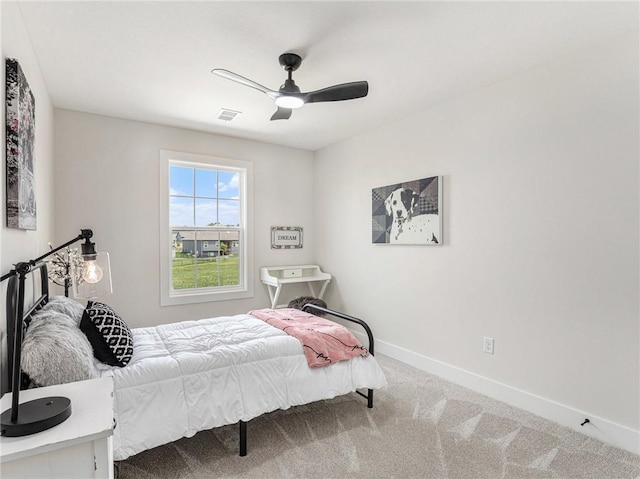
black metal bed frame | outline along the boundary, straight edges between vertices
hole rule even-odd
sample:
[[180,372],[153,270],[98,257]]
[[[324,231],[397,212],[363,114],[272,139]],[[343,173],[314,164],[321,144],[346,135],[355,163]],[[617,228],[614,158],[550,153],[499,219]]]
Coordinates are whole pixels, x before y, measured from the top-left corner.
[[[366,332],[368,339],[368,350],[371,355],[374,355],[374,338],[371,330],[367,323],[360,319],[343,313],[322,307],[311,303],[307,303],[302,308],[303,311],[313,310],[336,317],[360,325]],[[239,421],[239,456],[246,456],[247,452],[247,422],[243,421]],[[367,395],[358,390],[354,391],[359,395],[367,399],[367,408],[373,408],[373,389],[367,389]]]
[[[8,370],[12,372],[14,360],[14,351],[20,349],[15,346],[22,342],[23,334],[31,320],[31,315],[36,311],[42,308],[49,300],[49,294],[47,268],[46,263],[42,262],[32,267],[31,272],[39,270],[40,274],[40,294],[27,311],[23,313],[23,327],[18,329],[17,325],[21,323],[18,319],[19,312],[23,311],[25,297],[18,298],[18,278],[14,276],[8,281],[6,306],[7,314]],[[370,354],[374,355],[374,337],[366,322],[358,318],[313,304],[309,303],[303,306],[302,310],[309,312],[315,311],[327,314],[360,325],[366,332],[368,339],[368,350]],[[247,456],[247,422],[240,420],[239,424],[239,456]],[[28,385],[28,379],[25,381],[25,376],[18,373],[11,378],[8,391],[2,393],[13,391],[14,384],[18,384],[21,389]],[[367,408],[373,408],[373,389],[368,389],[366,394],[358,390],[354,392],[367,399]]]

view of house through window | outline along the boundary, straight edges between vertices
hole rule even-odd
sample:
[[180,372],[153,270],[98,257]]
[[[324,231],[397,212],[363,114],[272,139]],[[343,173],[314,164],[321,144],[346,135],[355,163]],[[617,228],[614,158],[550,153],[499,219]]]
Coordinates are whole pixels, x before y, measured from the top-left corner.
[[242,227],[240,189],[240,172],[201,165],[193,166],[171,162],[169,170],[169,206],[172,266],[171,271],[171,287],[175,290],[228,287],[241,285],[241,249]]

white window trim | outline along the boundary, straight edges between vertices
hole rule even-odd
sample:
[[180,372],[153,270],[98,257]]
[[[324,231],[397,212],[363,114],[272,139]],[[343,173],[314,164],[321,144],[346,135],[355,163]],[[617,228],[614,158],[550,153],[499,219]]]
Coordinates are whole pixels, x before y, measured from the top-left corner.
[[[253,285],[254,281],[253,274],[253,163],[249,161],[215,157],[204,155],[166,150],[160,150],[160,253],[160,306],[168,306],[217,301],[250,298],[254,296]],[[232,287],[221,287],[214,290],[209,289],[180,291],[173,290],[171,286],[171,241],[169,233],[170,224],[169,170],[170,162],[200,163],[209,167],[218,166],[245,170],[244,181],[239,190],[245,192],[245,200],[242,206],[241,217],[245,218],[243,236],[240,243],[242,246],[243,267],[240,273],[240,285]]]

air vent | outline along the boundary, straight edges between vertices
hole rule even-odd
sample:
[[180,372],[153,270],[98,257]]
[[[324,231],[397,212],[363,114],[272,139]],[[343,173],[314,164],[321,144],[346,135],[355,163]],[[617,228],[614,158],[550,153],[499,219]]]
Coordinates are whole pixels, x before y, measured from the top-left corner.
[[226,109],[222,108],[224,109],[221,109],[216,118],[219,120],[226,121],[230,121],[237,117],[242,112]]

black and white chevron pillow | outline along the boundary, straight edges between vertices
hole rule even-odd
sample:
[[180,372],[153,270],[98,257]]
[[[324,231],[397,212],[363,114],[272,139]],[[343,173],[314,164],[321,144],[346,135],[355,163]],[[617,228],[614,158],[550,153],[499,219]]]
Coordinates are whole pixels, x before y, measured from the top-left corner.
[[133,354],[133,340],[130,328],[110,306],[99,302],[89,301],[84,311],[80,324],[80,328],[86,335],[93,348],[94,356],[102,362],[114,366],[125,367],[129,362]]

